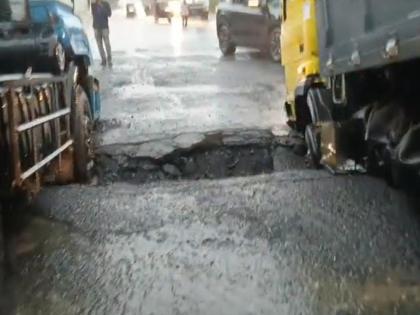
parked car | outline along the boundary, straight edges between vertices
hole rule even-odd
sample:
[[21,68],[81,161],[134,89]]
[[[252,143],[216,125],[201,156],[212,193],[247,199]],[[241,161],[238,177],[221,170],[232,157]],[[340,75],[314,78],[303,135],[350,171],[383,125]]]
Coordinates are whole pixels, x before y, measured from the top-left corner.
[[63,49],[51,25],[49,24],[32,23],[25,9],[26,3],[22,1],[20,7],[17,2],[10,6],[7,1],[3,2],[2,13],[0,21],[0,74],[11,73],[24,72],[30,67],[38,68],[47,66],[49,71],[56,72],[60,72],[64,70],[65,64],[62,58],[62,53]]
[[237,46],[256,48],[269,55],[273,61],[279,62],[281,58],[280,49],[280,38],[281,10],[279,0],[222,0],[217,11],[217,31],[219,42],[219,47],[224,55],[230,55],[234,54]]
[[80,18],[73,13],[73,8],[55,0],[29,0],[31,19],[35,24],[45,25],[43,26],[51,25],[57,38],[58,42],[62,48],[62,58],[67,66],[70,61],[74,61],[78,66],[87,69],[90,65],[92,61],[92,57],[89,42]]
[[126,14],[127,18],[134,17],[136,17],[137,13],[136,11],[136,7],[134,3],[127,3],[126,6]]
[[155,23],[158,23],[160,18],[164,18],[168,20],[169,23],[171,23],[173,15],[173,13],[169,5],[169,1],[165,0],[158,0],[153,3],[154,6],[153,9],[154,20],[155,18]]
[[197,16],[202,18],[204,20],[208,20],[209,14],[209,1],[207,0],[187,0],[189,11],[191,17]]

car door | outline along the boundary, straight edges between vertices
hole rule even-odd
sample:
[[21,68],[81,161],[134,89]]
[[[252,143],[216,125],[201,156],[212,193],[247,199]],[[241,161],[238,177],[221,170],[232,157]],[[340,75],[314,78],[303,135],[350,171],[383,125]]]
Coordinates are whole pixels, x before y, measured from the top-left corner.
[[35,45],[40,49],[44,49],[43,45],[40,43],[45,36],[44,35],[51,32],[50,17],[48,11],[45,6],[41,5],[30,5],[30,14],[32,25],[32,30],[35,35],[34,39],[36,43]]

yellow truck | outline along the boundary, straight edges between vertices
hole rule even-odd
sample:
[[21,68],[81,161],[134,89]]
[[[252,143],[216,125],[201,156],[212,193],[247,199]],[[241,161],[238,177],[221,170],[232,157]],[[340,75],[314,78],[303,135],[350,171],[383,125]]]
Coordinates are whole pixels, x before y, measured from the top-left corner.
[[384,175],[396,185],[407,184],[419,188],[420,162],[420,94],[418,86],[420,67],[420,0],[282,0],[283,16],[281,36],[281,52],[286,78],[287,96],[285,106],[289,126],[304,135],[309,157],[314,166],[325,166],[336,172],[346,172],[350,170],[366,170]]

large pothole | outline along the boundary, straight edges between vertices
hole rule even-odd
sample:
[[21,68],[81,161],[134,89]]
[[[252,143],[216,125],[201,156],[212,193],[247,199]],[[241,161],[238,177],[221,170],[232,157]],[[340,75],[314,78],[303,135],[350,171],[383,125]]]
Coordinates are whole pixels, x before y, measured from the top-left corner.
[[273,135],[270,131],[260,130],[242,131],[199,134],[179,135],[172,138],[168,138],[136,144],[114,145],[99,149],[96,158],[96,174],[98,178],[99,184],[121,181],[135,183],[143,183],[162,180],[187,179],[191,180],[206,179],[215,179],[263,174],[290,169],[300,169],[305,168],[304,159],[292,152],[290,148],[293,144],[290,139]]

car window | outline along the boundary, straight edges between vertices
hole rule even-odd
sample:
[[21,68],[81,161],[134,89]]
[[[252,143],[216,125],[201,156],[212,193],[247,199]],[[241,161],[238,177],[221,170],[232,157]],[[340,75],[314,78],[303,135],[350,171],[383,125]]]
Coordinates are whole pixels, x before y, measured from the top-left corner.
[[48,23],[50,19],[48,12],[46,8],[41,6],[30,7],[30,13],[32,22],[37,23]]

